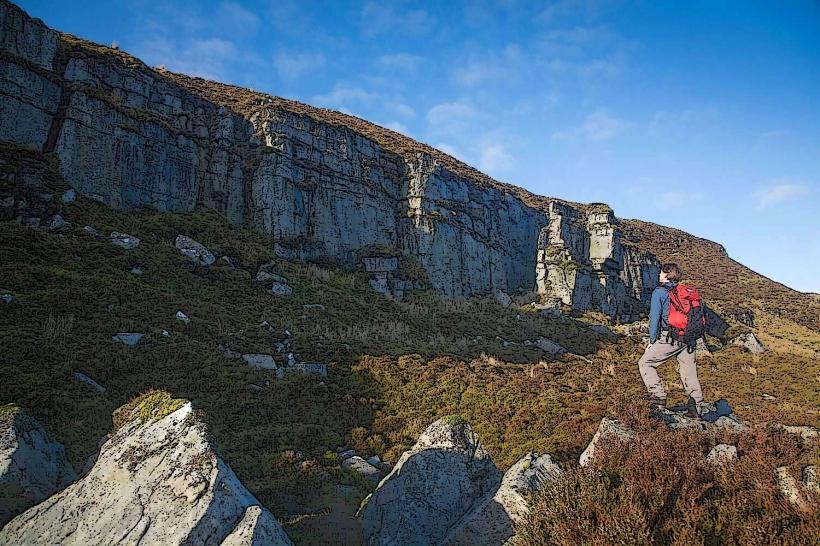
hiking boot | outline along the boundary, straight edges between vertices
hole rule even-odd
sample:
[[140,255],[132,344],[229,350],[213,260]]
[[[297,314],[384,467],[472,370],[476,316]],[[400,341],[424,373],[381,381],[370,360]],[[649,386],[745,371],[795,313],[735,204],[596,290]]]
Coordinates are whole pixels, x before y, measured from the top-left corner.
[[687,416],[694,418],[703,418],[704,415],[710,412],[710,408],[708,404],[701,400],[697,402],[693,399],[690,396],[687,401],[686,408],[687,408],[686,412]]

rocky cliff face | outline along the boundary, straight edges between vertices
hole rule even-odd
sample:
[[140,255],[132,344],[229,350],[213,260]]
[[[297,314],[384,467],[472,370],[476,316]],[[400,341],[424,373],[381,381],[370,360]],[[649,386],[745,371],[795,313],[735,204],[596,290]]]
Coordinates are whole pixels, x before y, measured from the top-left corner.
[[[613,213],[534,196],[497,182],[442,153],[358,119],[250,91],[152,69],[127,54],[53,31],[4,0],[0,4],[2,34],[0,80],[0,139],[56,158],[62,178],[81,194],[119,208],[149,207],[164,211],[189,211],[200,205],[218,210],[234,223],[248,223],[271,236],[277,252],[284,257],[330,258],[349,266],[359,265],[373,248],[387,248],[420,264],[430,285],[447,295],[461,297],[495,291],[537,291],[547,298],[557,298],[578,309],[599,309],[612,316],[629,316],[654,284],[655,261],[634,249],[625,250]],[[375,283],[395,296],[419,281],[400,268]]]

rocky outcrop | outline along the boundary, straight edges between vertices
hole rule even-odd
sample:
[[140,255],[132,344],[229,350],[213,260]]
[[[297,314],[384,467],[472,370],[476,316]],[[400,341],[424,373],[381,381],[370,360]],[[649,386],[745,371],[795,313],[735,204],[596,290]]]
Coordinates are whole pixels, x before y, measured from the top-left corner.
[[450,530],[486,496],[496,491],[501,483],[502,474],[495,466],[468,424],[451,418],[443,418],[430,425],[411,449],[403,453],[392,470],[369,497],[360,513],[363,523],[365,543],[372,545],[405,544],[434,544],[442,542]]
[[63,446],[51,437],[36,420],[19,407],[10,405],[0,406],[0,527],[17,514],[42,501],[74,480],[76,476],[73,469],[66,459]]
[[[332,259],[341,264],[368,268],[375,289],[397,297],[425,282],[446,295],[460,297],[481,294],[529,292],[536,286],[545,297],[556,296],[577,309],[599,309],[613,316],[634,317],[656,273],[654,259],[620,243],[620,231],[612,212],[539,198],[497,182],[435,150],[348,116],[348,124],[328,121],[334,114],[262,94],[152,69],[127,54],[53,31],[5,0],[0,0],[2,70],[0,76],[0,140],[58,159],[59,174],[78,194],[121,208],[149,207],[162,211],[190,211],[199,205],[217,210],[233,223],[246,223],[269,235],[279,257]],[[360,261],[362,248],[385,247],[398,251],[399,263]],[[401,266],[401,256],[418,265],[424,275],[409,275]],[[538,240],[545,237],[550,240],[543,249]]]
[[0,544],[54,544],[99,545],[120,543],[135,544],[245,544],[250,545],[291,544],[278,522],[239,481],[233,472],[214,452],[206,436],[204,423],[196,416],[189,402],[172,399],[164,392],[150,392],[118,410],[114,415],[115,431],[102,443],[94,466],[79,480],[57,494],[13,519],[0,532]]
[[750,333],[742,334],[731,341],[731,345],[740,346],[744,351],[756,354],[762,353],[766,350],[763,345],[753,333],[749,332]]
[[536,269],[536,289],[546,299],[555,298],[578,310],[596,309],[625,322],[637,319],[643,303],[647,303],[656,284],[660,265],[655,259],[621,243],[621,232],[613,212],[603,205],[596,205],[586,212],[558,203],[551,203],[549,207],[549,223],[539,233]]
[[467,423],[455,417],[439,419],[427,428],[412,448],[403,454],[392,470],[366,500],[359,515],[362,519],[366,544],[435,544],[480,546],[501,544],[514,535],[514,527],[528,512],[527,496],[562,472],[548,455],[526,454],[502,476]]
[[470,512],[448,535],[443,544],[450,546],[494,546],[503,544],[515,534],[514,526],[522,521],[530,511],[527,496],[539,490],[543,485],[559,476],[562,472],[549,455],[539,455],[528,453],[513,465],[506,473],[498,490]]

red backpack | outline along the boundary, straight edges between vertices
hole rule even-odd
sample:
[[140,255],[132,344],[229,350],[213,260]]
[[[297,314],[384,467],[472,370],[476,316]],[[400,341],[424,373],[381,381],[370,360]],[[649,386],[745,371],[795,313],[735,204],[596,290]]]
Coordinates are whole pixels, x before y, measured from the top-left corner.
[[705,335],[706,327],[706,318],[705,309],[698,293],[695,288],[678,283],[673,289],[669,290],[669,299],[670,303],[668,319],[670,330],[670,337],[685,344],[691,352],[695,350],[697,340]]

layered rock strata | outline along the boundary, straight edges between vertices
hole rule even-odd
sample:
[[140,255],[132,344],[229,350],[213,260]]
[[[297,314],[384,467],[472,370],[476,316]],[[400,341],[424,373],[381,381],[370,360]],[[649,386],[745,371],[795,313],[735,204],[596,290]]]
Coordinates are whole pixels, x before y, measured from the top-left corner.
[[[0,140],[55,158],[61,177],[81,194],[119,208],[150,207],[164,212],[190,211],[199,206],[215,209],[233,223],[246,223],[271,236],[275,250],[282,257],[331,259],[348,266],[361,265],[362,249],[386,246],[414,259],[425,272],[424,280],[441,293],[457,297],[538,289],[544,298],[558,298],[578,309],[599,309],[612,316],[632,316],[656,280],[655,260],[621,244],[617,222],[611,212],[534,196],[497,182],[434,150],[389,131],[348,116],[348,124],[327,121],[333,114],[266,95],[150,68],[127,54],[51,30],[6,0],[0,0],[0,61]],[[397,297],[421,282],[380,267],[372,275],[374,287]]]

